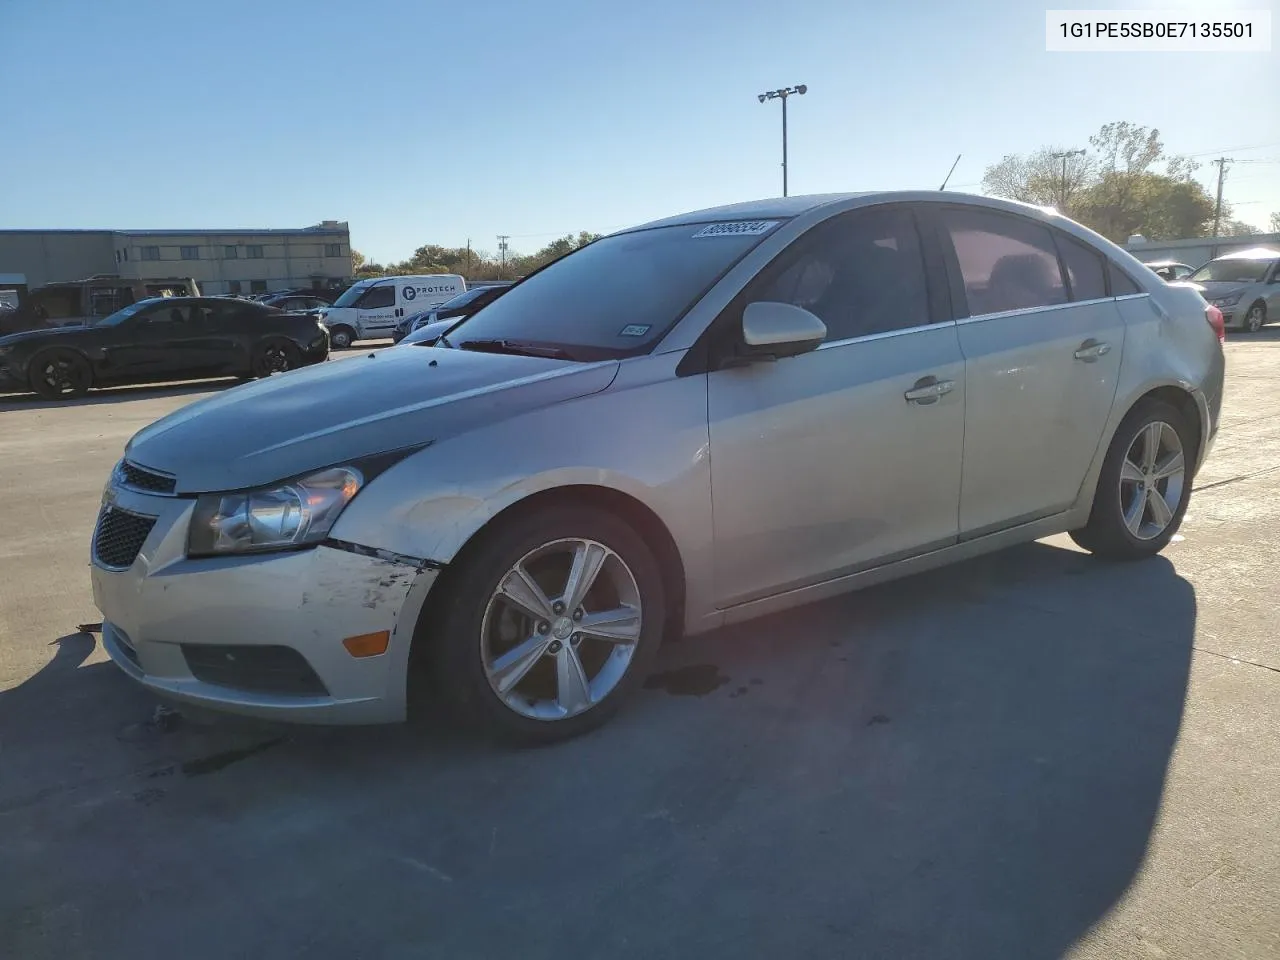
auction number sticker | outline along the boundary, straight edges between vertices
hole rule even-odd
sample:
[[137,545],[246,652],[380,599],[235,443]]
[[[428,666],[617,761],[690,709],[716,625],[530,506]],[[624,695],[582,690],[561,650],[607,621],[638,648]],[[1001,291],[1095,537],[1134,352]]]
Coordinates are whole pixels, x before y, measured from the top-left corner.
[[1242,10],[1221,6],[1211,9],[1207,6],[1170,10],[1046,10],[1046,51],[1054,52],[1271,52],[1272,15],[1270,9]]
[[693,234],[693,238],[698,238],[724,236],[751,236],[764,234],[777,225],[779,221],[775,220],[758,220],[754,221],[735,221],[710,224]]

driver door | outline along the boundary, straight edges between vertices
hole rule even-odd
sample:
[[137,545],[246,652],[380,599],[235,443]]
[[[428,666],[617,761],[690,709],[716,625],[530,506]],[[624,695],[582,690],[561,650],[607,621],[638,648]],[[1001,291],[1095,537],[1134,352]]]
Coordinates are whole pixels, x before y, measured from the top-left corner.
[[398,319],[396,315],[396,285],[392,282],[371,287],[363,294],[357,304],[357,323],[360,337],[364,339],[376,339],[391,336]]
[[741,337],[741,311],[752,301],[780,301],[802,306],[819,316],[828,327],[827,339],[813,352],[786,359],[714,370],[707,377],[717,606],[726,608],[956,543],[964,428],[964,360],[941,288],[928,282],[921,237],[912,208],[901,204],[846,213],[820,224],[798,239],[752,282],[728,309],[738,315],[726,328],[730,336]]
[[114,378],[144,380],[178,379],[207,372],[210,361],[208,351],[203,343],[203,330],[189,303],[165,299],[128,319],[115,333],[112,344],[104,349]]

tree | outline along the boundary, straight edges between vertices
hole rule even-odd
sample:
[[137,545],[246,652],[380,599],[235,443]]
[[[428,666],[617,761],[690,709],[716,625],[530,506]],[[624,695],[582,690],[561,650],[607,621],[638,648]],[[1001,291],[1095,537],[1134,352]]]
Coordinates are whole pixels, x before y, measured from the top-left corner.
[[1188,158],[1166,155],[1158,130],[1124,122],[1108,123],[1089,139],[1090,149],[1083,157],[1068,158],[1066,180],[1062,175],[1061,160],[1053,157],[1065,151],[1046,146],[1025,157],[1010,154],[984,171],[983,186],[987,193],[1040,204],[1053,204],[1091,228],[1119,243],[1138,231],[1154,240],[1206,235],[1211,230],[1213,201],[1203,186],[1192,178],[1197,165]]
[[1280,211],[1272,213],[1270,216],[1269,227],[1270,232],[1276,233],[1280,233]]
[[359,273],[366,261],[366,257],[359,251],[352,247],[351,251],[352,273]]
[[1221,223],[1219,231],[1221,236],[1248,236],[1263,233],[1264,231],[1254,225],[1235,219],[1226,219]]

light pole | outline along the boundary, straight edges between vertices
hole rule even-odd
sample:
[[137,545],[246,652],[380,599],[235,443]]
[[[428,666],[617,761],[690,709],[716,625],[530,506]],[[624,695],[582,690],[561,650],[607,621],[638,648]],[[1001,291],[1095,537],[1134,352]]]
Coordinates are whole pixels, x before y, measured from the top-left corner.
[[804,95],[807,91],[807,85],[801,84],[792,87],[788,87],[766,92],[758,95],[758,100],[761,104],[773,99],[780,99],[782,103],[782,155],[783,197],[788,196],[787,164],[787,98],[792,94]]
[[1060,159],[1062,163],[1062,169],[1060,195],[1060,205],[1064,214],[1066,213],[1067,187],[1067,162],[1070,157],[1075,156],[1084,156],[1087,152],[1083,149],[1078,149],[1057,153],[1052,155],[1052,159]]

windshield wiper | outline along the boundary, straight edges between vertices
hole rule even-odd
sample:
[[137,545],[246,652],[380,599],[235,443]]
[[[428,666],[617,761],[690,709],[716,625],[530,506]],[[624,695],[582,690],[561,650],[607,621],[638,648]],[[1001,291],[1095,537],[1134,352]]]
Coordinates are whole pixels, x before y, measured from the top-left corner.
[[566,360],[574,360],[573,356],[562,348],[541,346],[510,339],[478,339],[461,342],[457,345],[457,349],[500,354],[527,356]]

